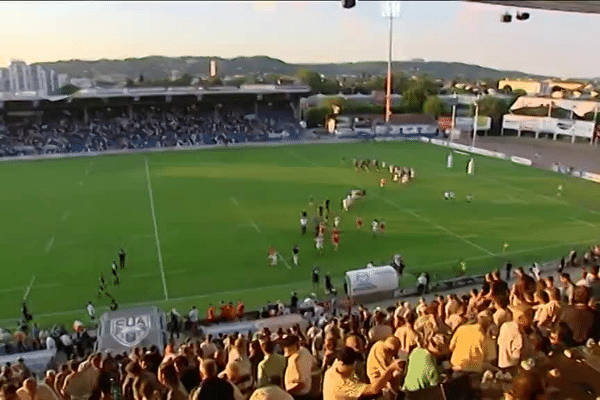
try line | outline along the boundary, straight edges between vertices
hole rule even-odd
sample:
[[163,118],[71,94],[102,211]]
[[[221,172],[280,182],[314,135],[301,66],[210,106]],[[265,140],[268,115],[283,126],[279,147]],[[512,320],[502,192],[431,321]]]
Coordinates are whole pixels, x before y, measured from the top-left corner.
[[151,185],[150,175],[149,168],[148,160],[145,156],[145,164],[147,183],[148,191],[150,202],[151,212],[153,221],[155,242],[156,243],[158,260],[159,264],[159,269],[161,276],[164,294],[165,300],[169,299],[163,262],[158,231],[158,229],[155,211],[153,197],[153,193]]

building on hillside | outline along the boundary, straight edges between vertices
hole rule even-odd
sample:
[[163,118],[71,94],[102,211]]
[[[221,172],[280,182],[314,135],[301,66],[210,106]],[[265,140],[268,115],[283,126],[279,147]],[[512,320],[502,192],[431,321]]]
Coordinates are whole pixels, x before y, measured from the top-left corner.
[[524,90],[528,95],[532,95],[540,93],[543,91],[542,83],[540,81],[532,80],[523,80],[510,79],[506,79],[498,81],[498,88],[510,92],[518,90]]
[[332,114],[327,117],[325,125],[328,132],[340,136],[348,136],[357,135],[361,133],[380,135],[425,136],[434,136],[438,134],[438,124],[434,117],[428,114],[393,114],[387,124],[383,115],[377,114],[352,114],[338,115]]
[[218,75],[218,65],[217,60],[210,60],[209,75],[211,77],[217,77]]
[[593,89],[593,86],[590,90],[590,86],[578,81],[558,80],[549,79],[543,80],[510,80],[506,79],[499,81],[498,88],[507,91],[524,90],[529,95],[536,95],[551,96],[557,92],[561,93],[555,96],[558,97],[565,97],[568,93],[579,97],[585,92],[588,92]]
[[57,88],[57,77],[56,72],[52,69],[47,68],[42,65],[35,65],[31,66],[20,60],[12,60],[8,68],[0,72],[0,91],[13,93],[35,92],[41,95],[47,95],[55,92]]

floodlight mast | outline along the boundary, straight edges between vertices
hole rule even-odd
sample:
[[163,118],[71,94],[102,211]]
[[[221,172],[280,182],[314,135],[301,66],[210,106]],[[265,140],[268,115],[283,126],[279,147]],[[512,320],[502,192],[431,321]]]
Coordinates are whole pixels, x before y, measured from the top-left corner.
[[391,68],[392,64],[393,34],[393,19],[400,16],[400,1],[388,1],[384,3],[382,10],[382,16],[389,19],[389,35],[388,58],[386,90],[385,109],[385,122],[388,123],[392,114],[391,109],[392,97],[392,72]]

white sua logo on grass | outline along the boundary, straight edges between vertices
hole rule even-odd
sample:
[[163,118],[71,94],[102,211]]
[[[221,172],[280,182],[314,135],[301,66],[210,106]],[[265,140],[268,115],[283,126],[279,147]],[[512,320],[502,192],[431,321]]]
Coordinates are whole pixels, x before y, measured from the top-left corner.
[[123,317],[112,319],[110,323],[110,332],[114,339],[124,346],[132,347],[135,346],[148,336],[151,326],[151,320],[150,315],[140,315],[133,317]]

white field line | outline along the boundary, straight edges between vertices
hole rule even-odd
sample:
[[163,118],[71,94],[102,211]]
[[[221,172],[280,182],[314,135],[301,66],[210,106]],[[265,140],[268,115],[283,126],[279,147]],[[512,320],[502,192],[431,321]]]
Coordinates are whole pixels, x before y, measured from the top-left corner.
[[566,201],[550,196],[545,195],[523,188],[518,187],[497,179],[489,178],[484,178],[478,175],[478,178],[503,185],[512,189],[528,193],[528,194],[532,194],[547,200],[553,202],[575,208],[582,211],[592,213],[590,214],[600,215],[600,212],[593,210],[577,206]]
[[[586,241],[580,242],[561,243],[552,245],[540,246],[537,247],[518,250],[505,252],[494,255],[494,257],[502,257],[520,254],[530,252],[549,249],[553,248],[579,245],[583,244],[594,243],[598,241],[598,239],[594,239]],[[474,257],[471,257],[459,260],[441,262],[424,265],[418,268],[428,268],[443,265],[450,265],[455,264],[462,260],[467,261],[475,261],[485,259],[492,258],[492,256],[478,256]]]
[[[463,236],[459,235],[440,225],[412,211],[407,211],[412,215],[447,233],[452,236],[453,236],[470,245],[486,253],[491,256],[495,256],[496,254],[482,247],[467,239]],[[383,198],[387,203],[393,205],[402,210],[405,210],[396,203],[390,200]]]
[[285,264],[287,268],[291,270],[292,269],[290,265],[287,262],[283,256],[278,252],[277,253],[277,254],[284,263]]
[[[182,269],[178,270],[168,271],[164,274],[169,275],[178,275],[186,273],[189,270],[185,269]],[[141,273],[137,274],[134,274],[131,276],[135,278],[140,277],[154,277],[155,275],[155,273]]]
[[145,164],[147,183],[148,191],[150,202],[151,212],[153,221],[155,242],[156,243],[159,266],[159,269],[161,276],[164,294],[165,300],[169,299],[163,262],[158,231],[158,229],[155,211],[153,197],[153,193],[151,185],[149,167],[148,160],[149,159],[145,158]]
[[[214,297],[216,298],[250,292],[284,288],[308,284],[310,281],[298,281],[284,284],[240,289],[189,296],[175,297],[170,299],[122,304],[121,307],[135,307],[151,305],[158,305],[173,302],[180,302]],[[565,243],[543,246],[502,253],[505,256],[558,247],[578,245],[597,242],[598,238],[587,241],[574,243]],[[85,314],[85,310],[81,309],[64,311],[41,314],[36,314],[37,317],[50,317],[68,315]],[[426,269],[430,267],[442,265],[450,265],[460,260],[448,261],[416,266],[410,270],[422,269]],[[474,261],[493,257],[486,255],[467,258],[463,261]],[[5,323],[12,322],[15,318],[7,318],[0,320],[0,325]],[[22,288],[1,290],[0,293],[10,291],[21,290]],[[102,307],[101,310],[108,311],[108,307]]]
[[51,239],[48,242],[45,247],[45,254],[48,254],[50,251],[54,243],[55,237],[55,235],[52,235]]
[[260,229],[253,219],[251,217],[251,223],[252,225],[258,233],[261,233],[261,230]]
[[585,221],[574,218],[568,218],[571,220],[580,223],[585,224],[592,227],[595,227],[596,225],[592,223]]
[[29,290],[36,288],[36,289],[43,288],[54,288],[59,287],[64,285],[57,283],[53,283],[55,284],[48,284],[32,285],[31,287],[16,287],[4,289],[0,289],[0,293],[9,293],[14,292],[25,291],[29,288]]
[[[250,223],[257,232],[258,233],[260,234],[261,232],[260,228],[252,218],[248,218],[250,219]],[[231,199],[234,205],[241,211],[241,208],[239,202],[236,197],[231,197]]]
[[[405,208],[399,205],[399,204],[381,196],[375,191],[371,191],[376,196],[381,198],[382,200],[404,212],[408,213],[425,222],[447,233],[448,235],[453,236],[470,245],[486,253],[491,256],[495,256],[495,254],[488,250],[459,235],[436,223],[422,216],[411,210]],[[300,159],[305,162],[317,167],[321,167],[321,166],[299,155],[294,151],[289,150],[289,153]],[[328,175],[333,176],[329,172]]]
[[24,294],[23,301],[26,301],[28,297],[32,287],[35,281],[35,274],[34,276],[33,274],[32,279]]
[[71,213],[71,211],[65,211],[63,214],[61,219],[64,221]]

